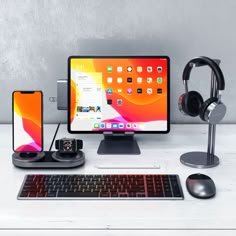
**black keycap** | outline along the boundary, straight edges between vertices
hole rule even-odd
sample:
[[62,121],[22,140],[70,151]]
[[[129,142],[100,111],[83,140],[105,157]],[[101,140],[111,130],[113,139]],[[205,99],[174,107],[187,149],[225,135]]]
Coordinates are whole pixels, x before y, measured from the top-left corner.
[[56,192],[49,192],[47,195],[47,197],[56,197]]
[[111,195],[111,193],[107,192],[103,192],[99,194],[99,197],[110,197]]
[[39,193],[38,192],[37,197],[45,197],[45,192],[41,193]]
[[28,197],[29,192],[28,191],[24,192],[26,191],[22,191],[20,195],[20,197]]
[[126,198],[130,195],[127,193],[119,193],[118,196],[122,198],[124,198],[122,197]]
[[28,196],[31,197],[36,197],[37,193],[35,192],[30,192]]
[[99,197],[99,194],[95,192],[83,192],[85,193],[81,192],[58,192],[57,198],[58,197],[70,197],[68,198],[73,197],[71,198],[76,197],[80,198],[79,197],[83,198],[84,196],[84,198],[89,197],[87,198],[92,197]]

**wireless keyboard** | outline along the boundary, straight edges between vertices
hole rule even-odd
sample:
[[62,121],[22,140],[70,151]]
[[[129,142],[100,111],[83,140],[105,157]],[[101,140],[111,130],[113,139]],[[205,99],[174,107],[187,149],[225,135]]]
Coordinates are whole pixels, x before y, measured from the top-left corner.
[[180,200],[184,198],[180,182],[178,175],[131,175],[133,174],[127,175],[120,174],[118,175],[113,174],[111,175],[27,175],[24,180],[17,199],[22,199],[26,200],[31,199],[105,199],[171,199]]

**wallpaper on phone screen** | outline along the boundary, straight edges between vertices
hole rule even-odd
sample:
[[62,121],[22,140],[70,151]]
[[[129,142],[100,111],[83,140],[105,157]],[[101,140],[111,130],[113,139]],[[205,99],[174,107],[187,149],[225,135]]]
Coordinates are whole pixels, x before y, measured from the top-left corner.
[[[70,90],[71,94],[70,113],[70,122],[72,131],[83,130],[92,131],[90,130],[101,131],[105,130],[120,131],[130,130],[141,131],[167,131],[167,125],[167,59],[165,58],[75,58],[71,58],[71,69],[70,76],[71,85]],[[99,108],[99,112],[95,111]]]
[[42,151],[42,95],[39,91],[29,94],[16,91],[13,96],[14,96],[14,145],[13,149],[17,152],[37,152]]

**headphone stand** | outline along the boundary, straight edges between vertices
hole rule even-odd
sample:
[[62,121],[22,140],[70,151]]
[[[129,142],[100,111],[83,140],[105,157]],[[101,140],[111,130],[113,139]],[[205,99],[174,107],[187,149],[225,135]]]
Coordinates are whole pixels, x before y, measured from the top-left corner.
[[[219,159],[215,154],[215,143],[216,129],[216,125],[214,124],[209,124],[208,131],[208,145],[207,152],[190,152],[182,154],[180,158],[180,162],[185,165],[196,168],[209,168],[217,166],[219,163]],[[210,97],[217,97],[216,79],[215,76],[214,72],[212,70],[211,75],[211,84]],[[213,60],[219,65],[220,64],[220,60],[218,59]],[[200,65],[198,66],[202,66],[204,65]]]

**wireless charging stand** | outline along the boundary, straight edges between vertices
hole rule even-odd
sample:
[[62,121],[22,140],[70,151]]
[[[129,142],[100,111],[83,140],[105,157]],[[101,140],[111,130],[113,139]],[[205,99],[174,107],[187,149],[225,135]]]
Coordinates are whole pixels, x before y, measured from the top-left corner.
[[79,151],[73,155],[62,156],[59,152],[49,151],[43,151],[45,152],[31,153],[13,153],[12,158],[13,165],[20,168],[31,169],[62,169],[73,168],[78,167],[84,165],[85,161],[85,156],[83,152]]

